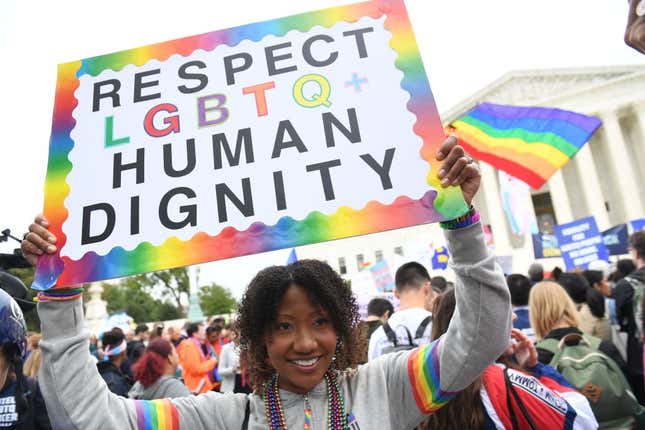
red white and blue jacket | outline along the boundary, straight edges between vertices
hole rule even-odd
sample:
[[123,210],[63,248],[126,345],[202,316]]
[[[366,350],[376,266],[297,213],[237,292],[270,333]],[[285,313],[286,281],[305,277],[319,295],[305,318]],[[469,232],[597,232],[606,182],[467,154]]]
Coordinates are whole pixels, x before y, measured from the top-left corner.
[[[568,383],[560,373],[550,366],[539,363],[527,373],[512,369],[506,369],[510,383],[520,399],[528,415],[538,429],[563,430],[578,430],[597,429],[598,425],[587,399]],[[508,390],[504,376],[505,366],[500,364],[494,364],[485,370],[482,376],[482,386],[480,394],[486,418],[485,430],[494,429],[513,429],[512,421],[508,403],[509,398],[520,430],[531,429],[520,408],[518,403]]]

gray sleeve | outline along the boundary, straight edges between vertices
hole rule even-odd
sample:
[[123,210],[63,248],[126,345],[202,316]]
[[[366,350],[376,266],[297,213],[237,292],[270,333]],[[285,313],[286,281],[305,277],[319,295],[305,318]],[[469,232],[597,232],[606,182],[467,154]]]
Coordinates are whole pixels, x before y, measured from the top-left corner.
[[133,403],[110,392],[99,374],[96,366],[90,356],[88,336],[83,327],[83,311],[81,298],[72,301],[52,302],[42,302],[38,304],[38,313],[41,320],[42,339],[40,345],[42,352],[42,362],[39,373],[39,382],[54,428],[76,429],[103,428],[113,428],[136,429],[136,413]]
[[440,387],[442,391],[449,392],[459,391],[466,387],[503,353],[508,346],[510,338],[512,312],[509,293],[503,273],[495,261],[494,254],[486,247],[482,226],[478,223],[462,229],[445,232],[451,260],[450,264],[456,275],[455,291],[457,306],[447,331],[440,341],[438,351],[440,366]]
[[461,390],[466,387],[503,353],[509,343],[511,326],[511,309],[510,298],[503,275],[496,265],[492,254],[484,244],[482,227],[478,224],[459,230],[447,232],[448,244],[452,259],[451,263],[457,277],[456,284],[457,309],[450,323],[448,331],[438,340],[421,346],[413,350],[387,354],[360,367],[354,376],[347,379],[347,401],[357,416],[358,421],[389,422],[391,428],[404,429],[413,428],[449,401]]
[[246,396],[226,396],[209,393],[202,395],[149,401],[128,399],[111,393],[100,376],[89,352],[89,334],[84,327],[82,302],[80,298],[72,301],[52,302],[42,302],[38,304],[38,311],[41,321],[42,339],[40,344],[42,352],[42,362],[39,374],[39,384],[54,428],[83,430],[94,429],[136,430],[153,424],[151,416],[162,414],[176,421],[174,428],[188,428],[196,430],[215,428],[238,428],[247,400]]

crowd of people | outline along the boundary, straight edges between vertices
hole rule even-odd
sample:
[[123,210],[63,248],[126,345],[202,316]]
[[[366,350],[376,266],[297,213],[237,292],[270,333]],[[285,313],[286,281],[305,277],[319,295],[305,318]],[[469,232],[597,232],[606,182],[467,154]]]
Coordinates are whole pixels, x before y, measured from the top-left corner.
[[[395,294],[400,302],[397,309],[386,299],[376,298],[368,306],[368,319],[360,322],[357,301],[348,284],[326,263],[309,259],[263,269],[251,281],[237,309],[235,321],[189,322],[183,328],[139,325],[132,333],[115,328],[91,339],[83,325],[82,288],[49,290],[39,294],[38,312],[42,323],[42,336],[27,336],[21,311],[11,297],[0,290],[0,427],[27,429],[150,429],[419,429],[639,429],[643,416],[643,290],[645,286],[645,232],[630,236],[631,265],[621,260],[614,270],[597,264],[582,272],[545,271],[536,263],[526,274],[503,274],[485,240],[477,211],[472,207],[462,217],[443,223],[455,281],[431,276],[423,265],[413,262],[402,265],[395,274]],[[443,164],[444,179],[459,185],[469,205],[479,187],[480,175],[453,138],[446,141],[437,157]],[[32,264],[56,242],[40,215],[31,226],[21,250]]]

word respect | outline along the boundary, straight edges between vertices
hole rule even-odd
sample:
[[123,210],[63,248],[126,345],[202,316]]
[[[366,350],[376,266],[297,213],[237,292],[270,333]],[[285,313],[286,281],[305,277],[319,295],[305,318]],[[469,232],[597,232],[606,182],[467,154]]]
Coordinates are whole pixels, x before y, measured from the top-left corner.
[[[329,84],[323,76],[315,74],[307,74],[296,81],[293,88],[294,100],[304,107],[313,107],[321,105],[329,106]],[[316,34],[305,40],[301,48],[302,58],[310,66],[319,68],[329,66],[336,62],[341,54],[332,48],[335,38],[327,34]],[[181,64],[177,70],[177,77],[183,82],[175,88],[181,94],[195,94],[205,89],[209,83],[209,76],[206,63],[200,60],[192,60]],[[291,41],[264,47],[264,63],[269,77],[297,71],[298,67],[293,58],[293,47]],[[133,77],[132,103],[138,103],[162,98],[162,93],[156,90],[159,85],[158,77],[161,73],[161,69],[157,68],[135,73]],[[229,112],[224,106],[226,99],[225,94],[214,94],[197,98],[200,126],[216,125],[226,120]],[[103,101],[110,101],[113,108],[122,106],[121,81],[117,77],[94,82],[92,94],[92,112],[100,111]],[[259,67],[251,54],[247,52],[240,52],[222,57],[222,64],[226,86],[235,85],[237,76],[254,67]],[[242,88],[243,95],[254,95],[258,116],[268,115],[266,91],[275,88],[273,80]],[[356,54],[359,59],[368,58],[368,53],[365,35],[374,31],[373,26],[342,32],[343,37],[351,38],[355,41]],[[320,93],[310,98],[306,98],[303,93],[303,88],[309,82],[314,82],[320,86]],[[205,118],[208,111],[218,111],[217,118],[209,120]],[[147,120],[163,108],[155,107],[146,116]],[[314,54],[314,46],[318,48]],[[214,106],[208,104],[214,102]]]

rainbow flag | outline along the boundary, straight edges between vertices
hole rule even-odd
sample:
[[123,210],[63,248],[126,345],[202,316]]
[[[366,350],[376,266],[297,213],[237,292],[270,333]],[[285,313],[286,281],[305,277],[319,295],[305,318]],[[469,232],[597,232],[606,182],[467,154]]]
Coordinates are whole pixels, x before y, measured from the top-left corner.
[[462,144],[470,155],[495,167],[525,182],[535,189],[539,189],[554,173],[568,162],[589,139],[602,123],[598,118],[560,109],[539,107],[524,107],[481,103],[466,115],[451,124]]

